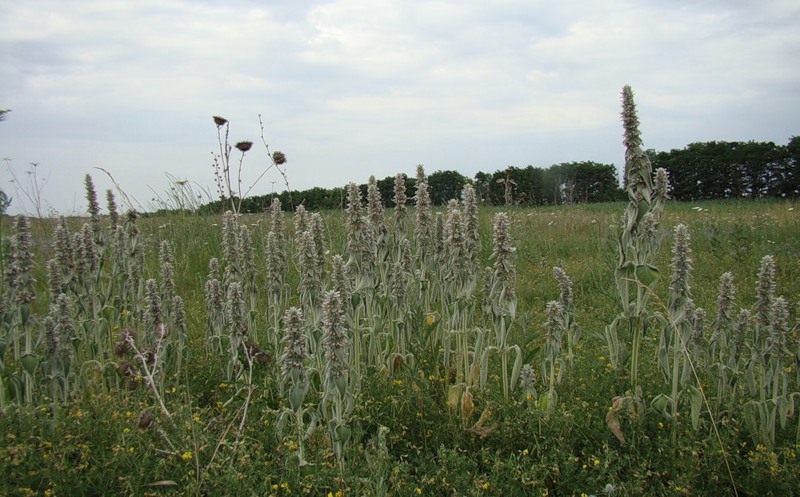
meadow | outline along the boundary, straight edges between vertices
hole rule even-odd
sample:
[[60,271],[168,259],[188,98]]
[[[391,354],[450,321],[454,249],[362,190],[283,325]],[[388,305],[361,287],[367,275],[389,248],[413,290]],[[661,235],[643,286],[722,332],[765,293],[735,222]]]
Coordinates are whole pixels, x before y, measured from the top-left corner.
[[[622,94],[627,202],[525,208],[513,205],[513,181],[504,181],[506,207],[481,206],[471,183],[444,208],[433,209],[425,169],[418,165],[414,192],[407,192],[404,174],[396,175],[392,210],[384,208],[376,179],[370,176],[365,195],[354,182],[347,186],[347,209],[333,212],[308,212],[300,205],[287,214],[276,197],[264,214],[238,215],[226,129],[215,169],[220,191],[233,210],[209,217],[183,211],[141,217],[133,209],[121,214],[110,190],[103,216],[90,175],[84,178],[89,217],[50,219],[0,216],[3,274],[0,301],[0,494],[26,496],[107,495],[524,496],[723,495],[800,495],[800,416],[796,410],[800,394],[800,218],[797,200],[684,203],[670,201],[668,172],[653,167],[642,146],[631,88]],[[252,142],[239,142],[240,164]],[[276,167],[286,159],[277,151],[270,156]],[[227,120],[214,117],[220,137]]]
[[[417,209],[384,212],[375,206],[344,212],[211,216],[109,217],[29,220],[31,261],[15,260],[21,220],[4,217],[3,412],[0,416],[0,494],[18,495],[794,495],[800,487],[797,397],[799,345],[796,306],[800,299],[800,218],[797,201],[667,203],[658,227],[660,245],[651,262],[661,275],[648,286],[648,315],[634,373],[630,357],[612,365],[607,329],[622,311],[616,274],[621,215],[628,203],[528,208],[480,207],[473,211],[459,203],[431,213],[429,236],[419,238]],[[673,380],[661,367],[664,331],[676,324],[671,286],[678,224],[689,228],[693,309],[706,309],[705,320],[692,321],[691,340],[679,349],[693,369],[689,379],[679,379],[680,401],[666,406],[658,399],[672,395]],[[728,342],[720,342],[720,277],[733,273],[732,320]],[[762,328],[758,320],[765,298],[777,309]],[[783,337],[778,352],[764,352],[765,335]],[[27,284],[36,294],[26,305],[16,292]],[[785,381],[774,392],[761,390],[778,375]],[[763,271],[765,256],[772,256],[774,274]],[[28,264],[26,278],[11,274]],[[727,349],[739,345],[732,364]],[[694,390],[705,393],[697,408]],[[740,308],[751,312],[739,323]],[[769,369],[779,357],[779,371]]]

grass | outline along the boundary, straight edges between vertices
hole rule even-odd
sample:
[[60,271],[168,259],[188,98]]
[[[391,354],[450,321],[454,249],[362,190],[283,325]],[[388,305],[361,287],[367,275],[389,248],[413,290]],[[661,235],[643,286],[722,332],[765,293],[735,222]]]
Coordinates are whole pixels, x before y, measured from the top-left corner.
[[[518,308],[508,341],[519,345],[537,373],[545,340],[545,304],[559,296],[552,266],[562,267],[573,281],[576,318],[583,334],[572,365],[557,388],[558,404],[551,412],[513,391],[509,400],[503,399],[499,363],[491,362],[487,388],[470,387],[475,410],[468,414],[448,406],[449,374],[437,354],[416,349],[414,362],[391,373],[373,364],[364,364],[347,424],[352,432],[340,466],[333,452],[330,433],[319,428],[304,441],[276,430],[277,415],[287,404],[280,392],[279,351],[270,350],[272,362],[253,365],[251,381],[225,379],[228,357],[213,356],[206,346],[205,284],[209,260],[221,255],[221,218],[186,215],[146,217],[138,221],[145,250],[145,278],[157,277],[159,242],[169,240],[174,246],[176,293],[184,297],[187,319],[187,355],[179,375],[165,378],[162,396],[171,417],[162,414],[147,388],[128,390],[108,379],[121,379],[115,369],[81,373],[96,378],[66,405],[57,405],[41,391],[32,404],[10,409],[0,416],[0,494],[7,495],[440,495],[603,495],[604,490],[615,495],[796,495],[800,486],[796,410],[778,430],[772,448],[755,441],[741,412],[704,412],[698,431],[688,422],[688,408],[679,419],[679,445],[670,443],[670,421],[651,408],[639,416],[622,416],[621,428],[628,442],[623,448],[605,422],[614,397],[625,394],[628,372],[610,367],[603,329],[619,313],[614,274],[617,247],[613,235],[625,203],[517,209],[485,207],[480,210],[482,266],[491,263],[493,214],[508,211],[516,254]],[[760,263],[765,254],[775,256],[777,292],[793,306],[786,369],[797,391],[798,338],[797,305],[800,300],[800,211],[796,201],[669,203],[661,227],[667,238],[679,222],[689,226],[694,262],[692,297],[714,320],[719,277],[728,270],[735,274],[738,307],[752,307]],[[41,318],[48,308],[46,262],[53,254],[49,242],[54,220],[33,220],[38,300],[32,313]],[[646,402],[669,390],[656,365],[657,333],[644,337],[639,380]],[[270,222],[266,215],[243,215],[241,222],[250,226],[258,271],[264,272],[263,244]],[[653,311],[669,298],[670,239],[665,240],[656,260],[662,276],[654,288]],[[342,252],[345,242],[343,212],[323,214],[330,255]],[[406,321],[422,332],[427,314],[441,316],[445,309],[411,309]],[[261,299],[255,322],[265,328],[270,311]],[[296,259],[290,256],[289,286],[297,285]],[[298,442],[303,443],[310,466],[298,465]],[[2,220],[4,241],[11,233],[12,219]],[[18,367],[6,352],[6,375]],[[710,372],[702,370],[699,379],[711,388]],[[85,220],[68,219],[71,230],[77,231]],[[317,406],[313,392],[306,403]],[[153,424],[141,422],[152,414]],[[383,440],[380,427],[389,428]]]

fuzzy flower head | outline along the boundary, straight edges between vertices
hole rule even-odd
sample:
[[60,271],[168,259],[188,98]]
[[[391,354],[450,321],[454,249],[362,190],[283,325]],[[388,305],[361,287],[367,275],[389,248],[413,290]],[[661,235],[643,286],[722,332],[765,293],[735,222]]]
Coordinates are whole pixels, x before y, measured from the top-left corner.
[[242,284],[238,282],[231,282],[228,288],[225,305],[226,315],[226,321],[229,327],[229,331],[231,335],[236,334],[243,336],[248,334],[248,323],[246,317],[246,309],[243,294]]
[[304,331],[304,318],[301,310],[295,307],[291,307],[287,311],[283,318],[284,330],[284,335],[282,341],[284,348],[283,354],[280,359],[281,365],[281,371],[284,381],[293,384],[299,384],[307,381],[307,374],[305,366],[305,362],[308,357],[306,338]]
[[273,197],[270,207],[270,231],[274,232],[276,236],[276,240],[282,244],[285,236],[285,226],[283,213],[280,200],[278,197]]
[[308,213],[304,205],[302,203],[296,207],[294,214],[294,226],[296,240],[299,236],[299,235],[308,229]]
[[49,314],[46,320],[47,340],[49,352],[55,357],[62,359],[68,359],[74,355],[74,349],[72,345],[72,341],[76,336],[76,331],[72,317],[71,310],[72,306],[70,298],[66,294],[62,293],[55,298],[55,303],[51,305]]
[[381,193],[379,189],[377,181],[374,175],[371,175],[368,180],[367,187],[367,208],[368,216],[373,226],[378,228],[384,225],[384,214],[385,210],[382,202]]
[[332,290],[339,292],[344,302],[349,302],[351,297],[352,289],[352,283],[348,268],[342,256],[337,254],[332,257],[331,272],[330,278]]
[[159,264],[162,288],[167,299],[171,299],[175,288],[174,275],[174,258],[171,243],[167,240],[163,240],[161,243],[159,253]]
[[629,85],[624,85],[622,92],[622,110],[621,114],[624,132],[624,144],[626,148],[632,148],[642,146],[639,129],[639,124],[633,90]]
[[112,229],[118,224],[119,216],[118,210],[114,195],[112,190],[108,189],[106,193],[107,208],[111,222]]
[[460,268],[464,266],[466,262],[466,242],[464,236],[464,222],[463,213],[459,206],[457,201],[453,199],[448,203],[447,212],[447,220],[445,226],[445,242],[448,249],[452,264],[456,268]]
[[467,252],[470,261],[475,262],[478,258],[481,247],[479,228],[478,205],[476,193],[472,184],[467,184],[463,187],[462,194],[464,209],[464,235]]
[[670,285],[671,296],[671,300],[679,305],[687,300],[690,295],[689,279],[691,274],[692,268],[691,249],[689,245],[690,239],[690,235],[686,224],[678,224],[674,230],[674,237],[672,265],[672,277]]
[[669,199],[669,189],[670,187],[668,171],[664,168],[658,168],[655,173],[654,190],[656,199],[662,202],[664,202]]
[[757,322],[763,327],[769,326],[771,309],[775,296],[777,284],[776,283],[776,267],[773,255],[767,255],[762,258],[756,288],[757,301],[755,307]]
[[266,276],[269,287],[275,289],[282,287],[284,276],[285,262],[283,250],[279,244],[275,232],[269,231],[267,234],[265,246],[266,260]]
[[33,244],[28,220],[25,216],[17,215],[15,225],[16,234],[10,239],[11,262],[7,270],[6,276],[13,293],[15,302],[19,304],[29,304],[35,300],[35,293],[34,288],[35,280],[32,274],[34,266],[32,248]]
[[406,291],[406,285],[407,273],[404,269],[402,263],[399,261],[392,265],[391,281],[391,286],[390,293],[393,301],[398,302],[404,298]]
[[145,317],[147,328],[149,332],[155,331],[162,323],[162,319],[161,298],[159,293],[158,284],[155,279],[148,279],[145,283],[145,293],[147,304],[147,309]]
[[534,391],[536,384],[536,375],[534,370],[531,365],[526,363],[522,367],[520,371],[520,381],[523,387],[527,391]]
[[719,288],[719,292],[717,300],[717,327],[722,326],[728,326],[734,321],[734,311],[736,292],[734,281],[734,275],[730,272],[726,272],[720,277]]
[[495,215],[493,227],[493,237],[494,247],[492,257],[494,260],[494,266],[495,274],[509,276],[503,279],[510,281],[515,271],[514,257],[515,249],[512,244],[512,240],[510,230],[510,222],[507,213],[501,212]]
[[568,312],[574,309],[572,282],[566,272],[561,267],[554,267],[553,272],[559,286],[560,294],[559,301],[564,309]]
[[99,215],[100,209],[96,191],[90,174],[86,174],[84,182],[86,191],[86,196],[88,204],[88,212],[93,223],[99,222]]
[[417,165],[416,188],[416,192],[414,199],[416,206],[415,217],[416,215],[415,232],[415,236],[422,250],[426,252],[430,249],[431,243],[430,233],[432,228],[432,221],[431,202],[428,182],[422,165]]
[[401,173],[396,174],[394,184],[394,195],[393,199],[395,204],[395,216],[398,217],[405,216],[407,199],[405,175]]
[[322,321],[322,339],[321,343],[324,351],[324,381],[327,390],[334,386],[344,396],[349,368],[349,340],[344,320],[343,302],[340,293],[335,291],[329,291],[324,294],[322,306],[323,310]]

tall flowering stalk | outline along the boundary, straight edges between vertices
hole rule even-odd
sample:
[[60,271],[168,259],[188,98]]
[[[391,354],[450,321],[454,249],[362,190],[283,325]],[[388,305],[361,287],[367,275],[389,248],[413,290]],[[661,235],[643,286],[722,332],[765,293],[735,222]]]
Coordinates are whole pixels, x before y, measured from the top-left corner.
[[224,292],[221,279],[219,262],[217,258],[212,258],[209,262],[209,270],[205,287],[205,297],[207,320],[207,335],[208,345],[211,351],[216,354],[222,354],[222,340],[225,327]]
[[406,192],[405,174],[399,173],[395,176],[394,187],[394,193],[393,200],[395,205],[394,216],[394,233],[397,235],[404,235],[405,231],[405,224],[407,216],[407,202],[408,198]]
[[363,213],[361,192],[355,183],[349,183],[347,187],[346,230],[347,238],[346,245],[347,251],[350,255],[349,263],[354,263],[361,270],[370,270],[373,266],[375,255],[374,248],[375,242],[373,229],[370,225],[369,220]]
[[323,389],[323,396],[320,406],[321,415],[326,421],[336,457],[341,469],[343,468],[343,451],[344,445],[349,440],[351,432],[347,424],[347,419],[353,408],[354,399],[350,379],[350,341],[345,324],[342,295],[335,291],[329,291],[324,294],[322,305],[323,312],[322,321],[322,339],[321,344],[324,352]]
[[283,247],[285,243],[286,232],[284,216],[282,209],[280,200],[278,197],[274,197],[271,203],[269,212],[270,220],[270,231],[274,233],[279,247]]
[[307,431],[304,426],[304,417],[308,411],[303,404],[311,386],[305,363],[308,357],[307,338],[304,329],[305,324],[301,310],[295,307],[290,307],[283,318],[284,334],[282,341],[284,346],[283,353],[280,358],[281,370],[281,388],[289,403],[289,408],[281,412],[276,423],[280,429],[288,416],[292,416],[295,426],[297,439],[299,463],[301,467],[308,464],[304,456],[304,447],[303,442],[313,431],[316,424],[316,418],[311,412],[312,420]]
[[372,226],[375,231],[376,238],[380,244],[384,243],[387,233],[387,229],[384,216],[385,210],[382,200],[380,191],[375,176],[371,175],[368,180],[367,187],[367,215]]
[[777,282],[774,256],[768,255],[762,259],[756,289],[756,303],[752,314],[754,322],[750,329],[751,335],[749,343],[750,357],[745,374],[746,383],[750,394],[754,398],[745,404],[745,420],[755,442],[763,444],[770,450],[775,446],[775,439],[778,426],[785,427],[787,419],[793,410],[794,397],[800,394],[791,391],[790,379],[787,372],[786,359],[792,356],[787,344],[790,330],[788,304],[784,297],[776,297]]
[[[241,351],[247,349],[243,346],[249,331],[242,286],[240,282],[232,282],[228,287],[226,296],[225,307],[225,320],[230,356],[226,371],[228,381],[239,378],[243,374],[241,358],[240,359]],[[248,357],[244,357],[245,361],[248,362]]]
[[[464,225],[463,212],[457,200],[453,199],[447,205],[447,219],[444,226],[444,238],[438,258],[441,263],[438,273],[437,289],[444,314],[443,318],[448,328],[442,335],[445,367],[450,367],[451,342],[455,340],[455,368],[457,381],[469,384],[475,382],[474,374],[481,356],[481,351],[470,345],[471,339],[476,330],[469,325],[475,303],[472,297],[476,285],[469,272],[468,261],[464,236]],[[461,389],[460,384],[452,388]]]
[[690,344],[694,331],[692,318],[696,314],[689,283],[692,267],[690,236],[687,226],[679,223],[674,230],[674,241],[672,249],[672,274],[666,320],[661,332],[658,351],[658,362],[665,379],[671,383],[671,391],[669,396],[662,394],[654,398],[653,406],[671,421],[671,437],[673,445],[677,443],[679,406],[681,397],[688,394],[691,400],[692,417],[693,423],[697,428],[702,400],[702,392],[694,385],[689,383],[692,356],[689,352]]
[[[499,353],[501,358],[501,368],[504,398],[508,399],[510,389],[514,388],[522,363],[522,352],[519,345],[508,345],[508,335],[511,325],[515,318],[517,306],[516,283],[515,249],[512,244],[510,228],[510,221],[506,213],[501,212],[494,215],[493,232],[494,247],[492,257],[494,261],[489,300],[493,316],[495,337],[494,345],[486,348],[482,354],[481,363],[481,384],[485,384],[488,371],[488,357],[490,352],[495,351]],[[513,351],[517,355],[509,378],[508,358]]]
[[272,350],[278,350],[279,333],[281,312],[279,310],[284,308],[285,304],[288,300],[288,293],[289,289],[285,282],[287,267],[285,248],[279,245],[278,236],[274,231],[269,231],[266,236],[264,247],[264,252],[266,261],[265,266],[268,316],[272,318],[270,334]]
[[736,326],[735,305],[736,289],[734,283],[734,275],[730,272],[726,272],[720,278],[717,302],[717,318],[712,327],[712,334],[710,340],[710,356],[714,362],[712,367],[716,375],[716,409],[720,409],[724,403],[730,405],[733,399],[735,392],[734,388],[739,374],[742,351],[735,337]]
[[426,260],[426,255],[430,253],[433,248],[432,240],[433,222],[431,207],[431,201],[428,189],[428,183],[426,174],[422,165],[418,165],[416,175],[416,192],[414,197],[414,201],[416,206],[415,213],[414,238],[417,245],[416,249],[418,255],[422,260]]
[[86,193],[86,197],[88,204],[88,211],[94,232],[99,235],[100,233],[100,216],[99,218],[100,209],[96,190],[90,175],[86,173],[84,182]]
[[464,215],[464,236],[466,251],[469,263],[473,268],[477,268],[478,258],[481,248],[481,243],[479,231],[478,203],[474,187],[470,184],[466,184],[462,191]]
[[75,371],[74,363],[75,359],[75,352],[72,341],[77,338],[76,329],[71,315],[72,303],[69,297],[65,293],[60,293],[51,305],[49,313],[44,322],[46,350],[47,354],[43,366],[43,372],[50,384],[50,395],[54,403],[64,404],[68,402],[70,393],[70,379],[75,378],[79,371]]
[[[33,401],[34,375],[39,363],[39,358],[36,354],[33,334],[35,324],[32,315],[32,305],[36,297],[34,288],[35,280],[33,274],[34,264],[32,251],[33,247],[29,224],[26,217],[19,215],[15,221],[15,235],[9,239],[11,261],[7,264],[5,276],[7,291],[6,299],[12,312],[12,316],[6,337],[2,337],[4,343],[8,343],[9,334],[14,345],[14,360],[23,366],[23,379],[24,385],[23,398],[26,404]],[[3,354],[0,354],[0,366],[3,366]],[[0,381],[5,381],[0,375]],[[5,388],[1,383],[0,388]],[[3,390],[0,395],[5,395]]]
[[571,366],[574,361],[574,349],[580,339],[580,330],[575,318],[575,309],[572,285],[572,280],[562,268],[558,267],[553,267],[553,273],[558,283],[559,289],[559,301],[562,310],[560,318],[563,327],[567,337],[567,361]]
[[448,203],[447,212],[447,218],[445,226],[445,247],[447,251],[447,256],[449,260],[449,271],[446,272],[453,278],[462,279],[464,270],[467,269],[467,264],[469,260],[467,248],[467,243],[465,239],[465,230],[463,212],[460,208],[457,201],[453,199]]
[[[171,303],[172,299],[175,294],[174,267],[174,257],[171,243],[164,239],[161,243],[159,251],[159,268],[161,279],[161,297],[163,301]],[[171,306],[167,310],[167,314],[170,314]]]
[[545,326],[546,332],[546,338],[544,348],[544,359],[542,363],[542,377],[546,380],[548,387],[547,393],[541,400],[541,405],[548,413],[554,410],[558,402],[558,397],[556,391],[556,385],[560,383],[566,366],[563,356],[562,349],[563,336],[565,331],[562,318],[565,310],[559,301],[550,301],[546,307],[546,322]]
[[320,279],[324,278],[326,272],[325,268],[326,262],[326,246],[325,227],[321,213],[312,213],[309,220],[309,230],[315,246],[315,254],[314,261]]
[[652,287],[659,278],[659,272],[653,263],[660,241],[658,227],[668,195],[668,178],[665,170],[659,169],[653,179],[651,162],[642,148],[638,119],[632,89],[626,85],[622,92],[622,118],[624,131],[625,159],[625,185],[630,201],[622,216],[622,229],[618,238],[618,249],[619,261],[615,271],[616,284],[622,311],[612,323],[606,327],[605,335],[609,350],[609,357],[614,368],[621,369],[625,364],[629,363],[631,394],[640,398],[638,379],[639,358],[643,336],[649,328],[651,319],[647,306]]
[[321,268],[318,264],[317,257],[317,250],[313,236],[310,231],[304,231],[298,238],[297,256],[298,258],[298,270],[300,277],[298,289],[301,304],[306,308],[312,308],[318,301],[318,297],[322,289]]
[[113,191],[109,189],[106,192],[107,209],[109,213],[109,217],[111,224],[110,229],[111,227],[112,233],[118,224],[119,220],[119,215],[118,210]]

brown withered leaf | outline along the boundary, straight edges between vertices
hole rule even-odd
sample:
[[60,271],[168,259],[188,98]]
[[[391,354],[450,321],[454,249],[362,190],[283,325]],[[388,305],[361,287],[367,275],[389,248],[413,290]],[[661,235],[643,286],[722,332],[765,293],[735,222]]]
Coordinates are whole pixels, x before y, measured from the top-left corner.
[[612,407],[608,412],[606,416],[606,422],[609,428],[619,441],[622,447],[625,447],[627,443],[625,438],[621,430],[620,424],[617,415],[622,408],[624,401],[624,397],[615,397],[612,402]]

